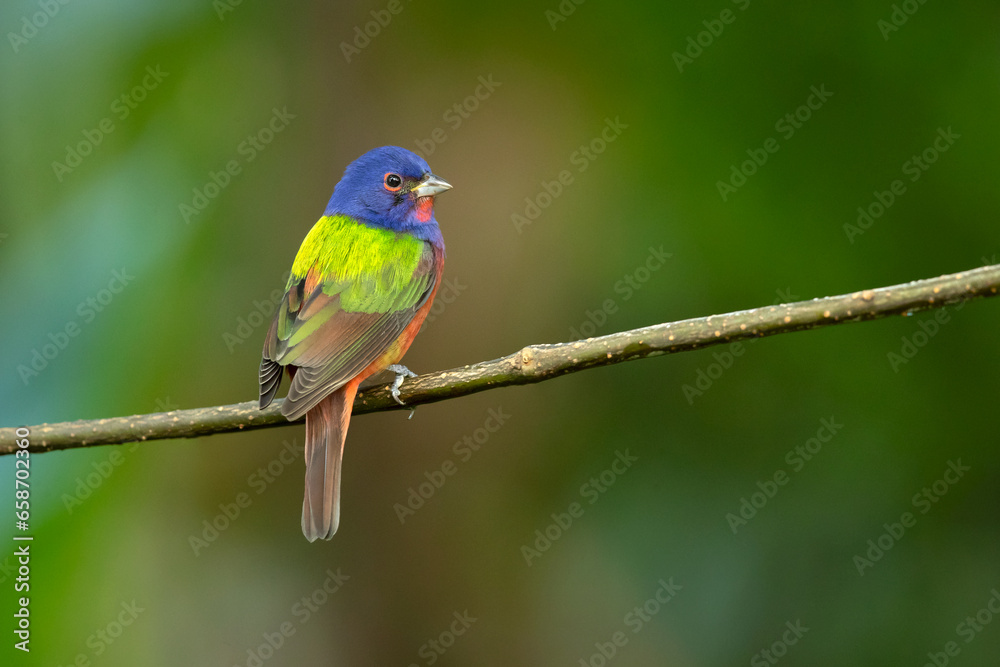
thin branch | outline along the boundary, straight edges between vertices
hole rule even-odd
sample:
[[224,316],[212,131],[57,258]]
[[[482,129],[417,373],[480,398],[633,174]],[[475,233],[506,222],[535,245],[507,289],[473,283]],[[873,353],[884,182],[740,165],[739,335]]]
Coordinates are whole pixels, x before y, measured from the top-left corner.
[[[738,340],[876,319],[943,307],[948,304],[997,295],[1000,285],[1000,264],[895,286],[849,294],[667,323],[569,343],[531,345],[506,357],[408,379],[402,386],[401,396],[409,407],[463,396],[498,387],[535,383],[590,368],[696,349]],[[258,410],[255,402],[107,419],[86,420],[29,427],[31,453],[98,445],[195,436],[288,425],[288,421],[280,414],[280,400],[264,411]],[[354,414],[401,409],[390,397],[388,385],[378,385],[359,392],[353,407]],[[12,454],[16,449],[14,428],[0,429],[0,455]]]

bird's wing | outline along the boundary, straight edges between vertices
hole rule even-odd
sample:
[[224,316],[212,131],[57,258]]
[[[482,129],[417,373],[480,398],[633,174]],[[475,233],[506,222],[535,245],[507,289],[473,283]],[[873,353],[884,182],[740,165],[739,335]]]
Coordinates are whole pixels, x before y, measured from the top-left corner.
[[290,419],[297,419],[330,393],[359,374],[389,349],[433,292],[437,278],[435,249],[431,244],[409,235],[370,227],[341,216],[322,218],[308,235],[296,258],[285,294],[266,337],[260,371],[260,400],[262,408],[271,402],[280,384],[282,367],[295,366],[292,383],[281,411]]

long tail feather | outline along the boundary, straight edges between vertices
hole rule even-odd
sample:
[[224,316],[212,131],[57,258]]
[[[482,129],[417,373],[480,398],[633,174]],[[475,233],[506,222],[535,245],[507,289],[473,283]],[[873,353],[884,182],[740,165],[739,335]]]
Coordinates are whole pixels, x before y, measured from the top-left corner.
[[349,424],[353,402],[357,391],[358,383],[352,381],[331,394],[306,413],[305,452],[306,470],[302,522],[302,531],[310,543],[319,538],[330,540],[338,529],[340,514],[340,483],[343,449]]

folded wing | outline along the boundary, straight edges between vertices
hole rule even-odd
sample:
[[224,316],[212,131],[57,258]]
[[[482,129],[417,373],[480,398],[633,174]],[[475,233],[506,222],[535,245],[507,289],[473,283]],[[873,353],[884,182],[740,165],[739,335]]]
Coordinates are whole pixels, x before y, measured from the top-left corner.
[[283,367],[294,367],[292,383],[281,412],[291,420],[299,418],[326,396],[349,381],[387,352],[434,290],[436,280],[434,246],[412,236],[368,228],[352,221],[348,227],[342,222],[324,231],[319,252],[309,244],[317,229],[308,236],[297,258],[282,301],[266,337],[259,375],[261,408],[272,402],[280,384]]

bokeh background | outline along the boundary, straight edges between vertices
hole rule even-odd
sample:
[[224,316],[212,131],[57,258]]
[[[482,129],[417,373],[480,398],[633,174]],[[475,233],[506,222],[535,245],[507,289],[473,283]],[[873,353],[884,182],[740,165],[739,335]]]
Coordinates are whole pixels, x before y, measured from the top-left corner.
[[[348,162],[375,145],[396,144],[423,152],[435,171],[455,185],[436,205],[448,247],[448,292],[405,361],[426,373],[500,356],[525,345],[897,283],[997,262],[1000,47],[996,2],[904,4],[848,2],[824,9],[740,0],[684,3],[259,2],[228,0],[45,2],[2,3],[0,154],[0,415],[5,426],[209,406],[253,399],[267,304]],[[344,464],[343,522],[334,541],[308,544],[300,533],[302,427],[39,455],[32,459],[34,550],[31,590],[34,634],[29,657],[12,649],[12,546],[3,553],[4,664],[61,665],[760,665],[925,664],[955,641],[957,664],[988,664],[1000,649],[1000,627],[986,605],[1000,586],[1000,457],[997,426],[1000,303],[982,301],[951,309],[930,337],[932,313],[764,339],[727,360],[722,347],[590,371],[525,388],[509,388],[402,412],[359,417],[352,423]],[[781,469],[788,479],[743,526],[726,518],[762,487]],[[718,187],[770,138],[779,149],[724,198]],[[906,190],[858,235],[847,228],[898,178]],[[397,509],[448,460],[456,471],[411,515]],[[825,418],[842,426],[807,463],[786,456],[816,436]],[[926,170],[904,171],[949,128],[953,139]],[[970,468],[929,502],[917,496],[943,477],[951,462]],[[892,548],[860,573],[858,562],[880,538]],[[565,169],[573,180],[554,199],[539,195]],[[916,519],[899,539],[882,536],[906,511]],[[583,511],[568,528],[549,527],[574,502]],[[12,489],[13,461],[0,460],[0,489]],[[607,473],[619,452],[636,460],[620,474]],[[669,603],[652,602],[663,581],[674,588]],[[228,180],[218,175],[232,160],[240,171]]]

